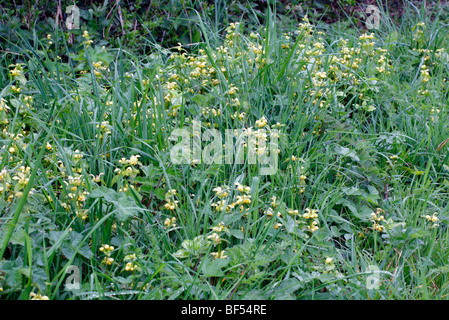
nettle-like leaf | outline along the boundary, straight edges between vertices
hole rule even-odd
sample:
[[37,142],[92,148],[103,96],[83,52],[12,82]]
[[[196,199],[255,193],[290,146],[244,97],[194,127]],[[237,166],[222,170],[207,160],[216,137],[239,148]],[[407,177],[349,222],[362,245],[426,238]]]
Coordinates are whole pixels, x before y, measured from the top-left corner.
[[342,192],[347,195],[350,196],[357,196],[371,203],[376,204],[377,202],[380,198],[379,193],[376,188],[371,185],[367,187],[368,191],[368,192],[355,186],[351,187],[342,187]]
[[192,240],[184,240],[181,244],[182,249],[180,249],[176,252],[174,254],[175,257],[180,258],[186,258],[192,256],[198,256],[206,252],[210,246],[210,242],[201,235],[196,237]]
[[348,148],[340,146],[341,145],[335,145],[335,149],[334,149],[336,154],[341,156],[344,157],[348,157],[352,159],[357,162],[361,161],[360,160],[360,159],[356,153]]
[[207,277],[217,277],[224,276],[224,272],[223,272],[222,268],[229,264],[230,260],[228,259],[220,259],[210,260],[210,259],[206,257],[201,269],[202,273]]
[[72,231],[68,233],[65,231],[50,231],[49,236],[50,242],[60,248],[63,254],[67,259],[71,259],[74,255],[77,248],[78,250],[78,254],[88,259],[90,259],[93,255],[93,254],[87,242],[84,242],[80,247],[80,244],[84,238],[82,234]]
[[274,299],[279,300],[290,300],[295,299],[295,291],[305,286],[302,282],[295,278],[288,278],[276,283],[275,282],[273,289],[269,290],[269,291],[266,296],[272,296]]
[[23,265],[23,261],[21,257],[20,256],[13,260],[5,260],[0,262],[0,273],[4,279],[6,285],[11,288],[15,288],[20,286],[21,285],[22,275],[19,270]]
[[132,197],[125,194],[103,186],[94,190],[90,195],[91,198],[103,198],[105,202],[114,206],[114,212],[116,217],[118,221],[125,221],[130,218],[135,216],[143,209],[136,205],[135,201]]

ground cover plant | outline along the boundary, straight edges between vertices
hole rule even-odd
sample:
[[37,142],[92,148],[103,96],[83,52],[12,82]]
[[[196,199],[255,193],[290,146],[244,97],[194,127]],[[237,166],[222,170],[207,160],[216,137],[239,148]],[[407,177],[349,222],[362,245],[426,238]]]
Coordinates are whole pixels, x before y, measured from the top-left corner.
[[[0,71],[0,299],[207,299],[445,299],[448,295],[448,144],[449,139],[447,77],[449,61],[445,5],[429,13],[425,7],[408,2],[398,22],[383,13],[379,31],[338,24],[326,25],[304,13],[299,23],[279,23],[275,7],[268,6],[262,23],[241,19],[222,26],[199,12],[186,21],[195,24],[197,34],[173,45],[162,46],[151,37],[124,45],[119,38],[110,41],[97,27],[74,30],[51,29],[38,33],[14,32],[14,38],[3,36]],[[256,158],[269,155],[277,159],[274,172],[262,174],[262,163],[251,161],[251,151]],[[189,133],[189,145],[180,145],[179,128]],[[220,132],[222,140],[213,145],[206,132]],[[240,150],[243,161],[226,161],[225,154],[237,155]],[[185,155],[184,162],[175,162],[176,150]],[[194,157],[195,142],[202,152]]]

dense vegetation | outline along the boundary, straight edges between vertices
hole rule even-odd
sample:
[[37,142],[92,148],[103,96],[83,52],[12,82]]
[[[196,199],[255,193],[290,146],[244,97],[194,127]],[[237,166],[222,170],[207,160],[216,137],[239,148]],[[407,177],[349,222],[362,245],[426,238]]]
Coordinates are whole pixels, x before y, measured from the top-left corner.
[[[449,291],[448,173],[448,51],[447,6],[441,2],[430,7],[406,0],[400,10],[400,19],[379,3],[381,18],[379,29],[366,30],[363,18],[350,0],[311,5],[310,1],[282,2],[275,6],[262,2],[136,1],[131,8],[126,1],[111,3],[80,1],[81,29],[66,30],[63,12],[59,21],[49,14],[65,7],[48,1],[6,7],[2,1],[0,80],[0,293],[1,299],[445,299]],[[185,147],[190,163],[177,164],[173,160],[174,132],[180,128],[204,134],[213,128],[223,136],[220,145],[232,140],[231,148],[247,151],[252,144],[258,157],[275,153],[279,159],[274,174],[261,174],[261,166],[245,154],[243,162],[216,161],[194,161],[192,147]],[[335,20],[337,9],[354,15]],[[210,147],[210,140],[198,140],[203,151]]]

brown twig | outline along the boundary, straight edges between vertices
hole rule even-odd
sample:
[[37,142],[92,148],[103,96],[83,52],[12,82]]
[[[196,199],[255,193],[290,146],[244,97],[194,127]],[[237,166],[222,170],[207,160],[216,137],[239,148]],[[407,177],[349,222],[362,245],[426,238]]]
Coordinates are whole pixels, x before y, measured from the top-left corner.
[[121,10],[120,3],[119,5],[120,0],[117,0],[118,9],[119,19],[122,29],[122,35],[125,35],[126,34],[124,28],[124,23]]

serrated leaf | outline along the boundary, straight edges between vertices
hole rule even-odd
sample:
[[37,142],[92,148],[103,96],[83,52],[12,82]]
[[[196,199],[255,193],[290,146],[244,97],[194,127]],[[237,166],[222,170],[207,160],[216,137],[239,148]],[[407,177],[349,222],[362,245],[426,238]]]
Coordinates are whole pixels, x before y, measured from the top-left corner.
[[21,245],[23,246],[25,242],[25,235],[26,237],[25,231],[21,228],[20,228],[13,233],[10,239],[11,244],[16,245]]
[[91,198],[104,198],[104,200],[114,206],[114,212],[117,219],[119,222],[125,221],[131,217],[137,215],[141,208],[137,206],[135,201],[132,197],[120,192],[102,186],[94,190],[90,195]]
[[203,264],[201,270],[204,276],[209,277],[220,277],[225,275],[221,269],[227,265],[230,261],[229,259],[219,259],[211,260],[207,258],[206,259]]
[[18,256],[16,260],[11,260],[7,261],[5,260],[0,262],[0,271],[5,274],[4,275],[4,279],[7,285],[12,288],[15,288],[21,285],[22,275],[19,270],[23,265],[23,260],[19,257]]
[[179,249],[178,251],[173,254],[174,257],[182,259],[182,258],[186,258],[189,257],[189,252],[187,250],[183,249]]
[[350,150],[349,148],[343,147],[339,145],[336,145],[335,148],[335,152],[339,155],[346,157],[349,157],[355,161],[358,162],[360,161],[360,158],[357,156],[355,152]]

